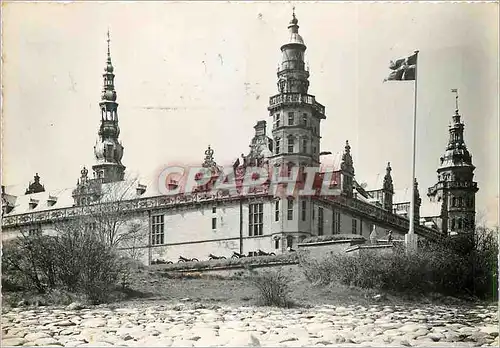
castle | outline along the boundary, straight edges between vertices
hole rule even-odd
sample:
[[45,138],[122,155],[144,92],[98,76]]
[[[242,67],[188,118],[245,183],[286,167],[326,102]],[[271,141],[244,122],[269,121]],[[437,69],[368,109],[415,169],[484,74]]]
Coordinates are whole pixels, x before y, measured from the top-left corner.
[[[308,93],[310,73],[304,62],[306,46],[300,32],[295,12],[288,26],[288,40],[281,46],[282,60],[277,73],[278,93],[270,97],[268,109],[272,124],[272,135],[266,134],[266,121],[257,122],[249,153],[238,158],[233,168],[236,175],[243,173],[248,166],[264,166],[273,170],[289,172],[293,168],[322,167],[332,175],[334,184],[340,195],[330,196],[278,197],[256,189],[244,196],[228,192],[213,192],[201,189],[195,194],[168,196],[160,193],[154,179],[131,179],[126,177],[126,167],[122,164],[123,147],[119,140],[118,105],[114,82],[115,74],[109,47],[109,32],[107,58],[103,76],[104,84],[100,102],[101,118],[97,141],[94,147],[95,161],[90,176],[87,168],[83,167],[75,187],[56,190],[42,186],[38,173],[23,195],[12,193],[2,185],[2,238],[6,240],[22,234],[54,233],[58,223],[72,221],[82,216],[95,216],[102,205],[114,203],[122,221],[117,228],[117,235],[135,231],[133,241],[129,238],[120,241],[119,246],[125,250],[135,250],[144,263],[149,264],[154,259],[175,260],[180,256],[202,260],[210,254],[230,256],[234,251],[251,256],[261,250],[278,254],[294,247],[308,237],[335,234],[354,234],[368,237],[374,226],[382,240],[390,229],[395,239],[401,239],[409,228],[408,214],[411,194],[415,195],[415,232],[419,238],[437,239],[448,234],[471,232],[474,228],[476,183],[473,179],[474,166],[464,141],[464,127],[457,107],[449,129],[449,141],[444,154],[440,159],[437,183],[427,191],[426,199],[421,198],[416,180],[412,189],[399,191],[394,188],[390,163],[386,164],[385,175],[372,187],[361,186],[355,176],[354,160],[348,140],[342,153],[333,154],[321,152],[321,122],[327,118],[325,107]],[[216,178],[222,169],[215,163],[214,150],[208,147],[202,167],[210,169]],[[88,223],[87,229],[95,230],[100,228],[97,222]]]

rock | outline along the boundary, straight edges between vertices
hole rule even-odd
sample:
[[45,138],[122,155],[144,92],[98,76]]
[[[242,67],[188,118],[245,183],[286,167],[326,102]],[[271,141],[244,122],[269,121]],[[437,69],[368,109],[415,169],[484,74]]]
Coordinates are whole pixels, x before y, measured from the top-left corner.
[[379,302],[387,300],[387,298],[385,294],[377,294],[372,297],[372,300],[376,302]]
[[85,307],[81,302],[75,301],[77,302],[73,302],[66,307],[66,309],[71,311],[84,309]]
[[29,302],[25,299],[20,300],[19,303],[18,301],[16,305],[18,306],[16,307],[21,307],[28,306],[29,304]]
[[64,320],[64,321],[54,323],[55,326],[64,327],[73,326],[77,325],[75,323],[68,320]]
[[47,337],[49,338],[41,338],[34,341],[34,343],[38,346],[62,346],[62,344],[58,341],[55,339],[51,337]]
[[499,336],[499,330],[498,326],[490,325],[488,326],[482,327],[479,329],[481,333],[482,332],[488,334],[491,336],[495,337]]
[[226,346],[235,347],[259,347],[261,346],[260,342],[254,335],[242,332],[242,333],[232,339]]
[[11,346],[20,346],[27,342],[28,341],[22,338],[8,338],[6,339],[2,339],[1,344],[2,347]]
[[33,341],[33,342],[39,339],[46,338],[51,338],[51,335],[47,334],[49,333],[42,332],[33,332],[35,333],[30,333],[25,336],[25,340],[29,341]]

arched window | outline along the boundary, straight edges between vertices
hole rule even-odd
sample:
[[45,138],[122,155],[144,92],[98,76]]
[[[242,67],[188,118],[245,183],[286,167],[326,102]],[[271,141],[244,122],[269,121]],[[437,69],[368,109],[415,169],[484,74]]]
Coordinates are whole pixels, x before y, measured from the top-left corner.
[[287,236],[286,241],[287,239],[287,248],[292,248],[293,246],[293,236]]

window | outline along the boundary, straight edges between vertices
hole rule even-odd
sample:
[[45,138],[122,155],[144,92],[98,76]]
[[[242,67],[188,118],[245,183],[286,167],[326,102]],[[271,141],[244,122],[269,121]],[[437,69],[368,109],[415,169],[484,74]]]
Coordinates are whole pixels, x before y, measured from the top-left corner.
[[276,154],[279,154],[280,152],[280,141],[278,138],[275,143],[276,150]]
[[451,222],[451,230],[453,231],[455,228],[455,219],[452,219]]
[[332,230],[332,234],[336,234],[340,233],[340,212],[333,210],[333,214],[332,212],[333,217]]
[[279,203],[280,203],[278,199],[275,203],[275,221],[279,221],[279,213],[280,215]]
[[312,153],[314,156],[316,153],[316,146],[313,146]]
[[456,205],[456,199],[454,196],[452,199],[452,207],[455,207]]
[[213,207],[212,209],[212,213],[215,214],[216,212],[216,207]]
[[302,116],[302,125],[305,127],[307,127],[307,115],[305,112]]
[[318,235],[323,235],[324,231],[324,213],[323,208],[319,207],[318,210]]
[[218,218],[214,217],[212,219],[212,229],[216,229],[217,227],[216,228],[217,224],[217,219]]
[[464,198],[460,197],[458,199],[458,206],[461,207],[463,206],[463,199]]
[[359,222],[359,227],[360,235],[364,234],[363,233],[363,224],[361,219]]
[[263,234],[263,203],[255,203],[249,205],[249,236],[258,236]]
[[287,215],[287,219],[289,220],[293,220],[293,199],[288,199]]
[[306,221],[306,213],[307,205],[307,201],[302,201],[301,217],[302,221]]
[[289,126],[294,125],[294,114],[293,112],[289,112],[288,115],[288,124],[291,125]]
[[275,249],[279,249],[279,239],[275,239]]
[[276,114],[276,128],[280,127],[280,114]]
[[462,219],[460,218],[458,218],[458,222],[457,223],[458,227],[457,227],[459,230],[462,229]]
[[304,139],[302,141],[302,151],[303,153],[307,153],[307,141],[308,140]]
[[352,234],[357,234],[357,220],[353,218],[352,221]]
[[288,140],[288,153],[293,153],[294,151],[294,139],[293,137],[289,137]]
[[152,216],[152,220],[151,239],[151,245],[159,245],[164,244],[164,215],[155,215],[157,216]]
[[293,244],[293,236],[287,236],[286,241],[287,239],[287,248],[292,248]]

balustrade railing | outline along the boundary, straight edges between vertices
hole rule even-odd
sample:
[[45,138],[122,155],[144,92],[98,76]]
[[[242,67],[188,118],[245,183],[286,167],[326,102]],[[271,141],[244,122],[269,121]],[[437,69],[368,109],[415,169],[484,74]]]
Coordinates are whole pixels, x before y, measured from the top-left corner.
[[270,97],[269,108],[275,107],[281,104],[292,103],[300,103],[307,104],[313,106],[316,110],[322,114],[326,113],[325,112],[325,107],[316,101],[315,97],[307,94],[295,93],[283,93]]

